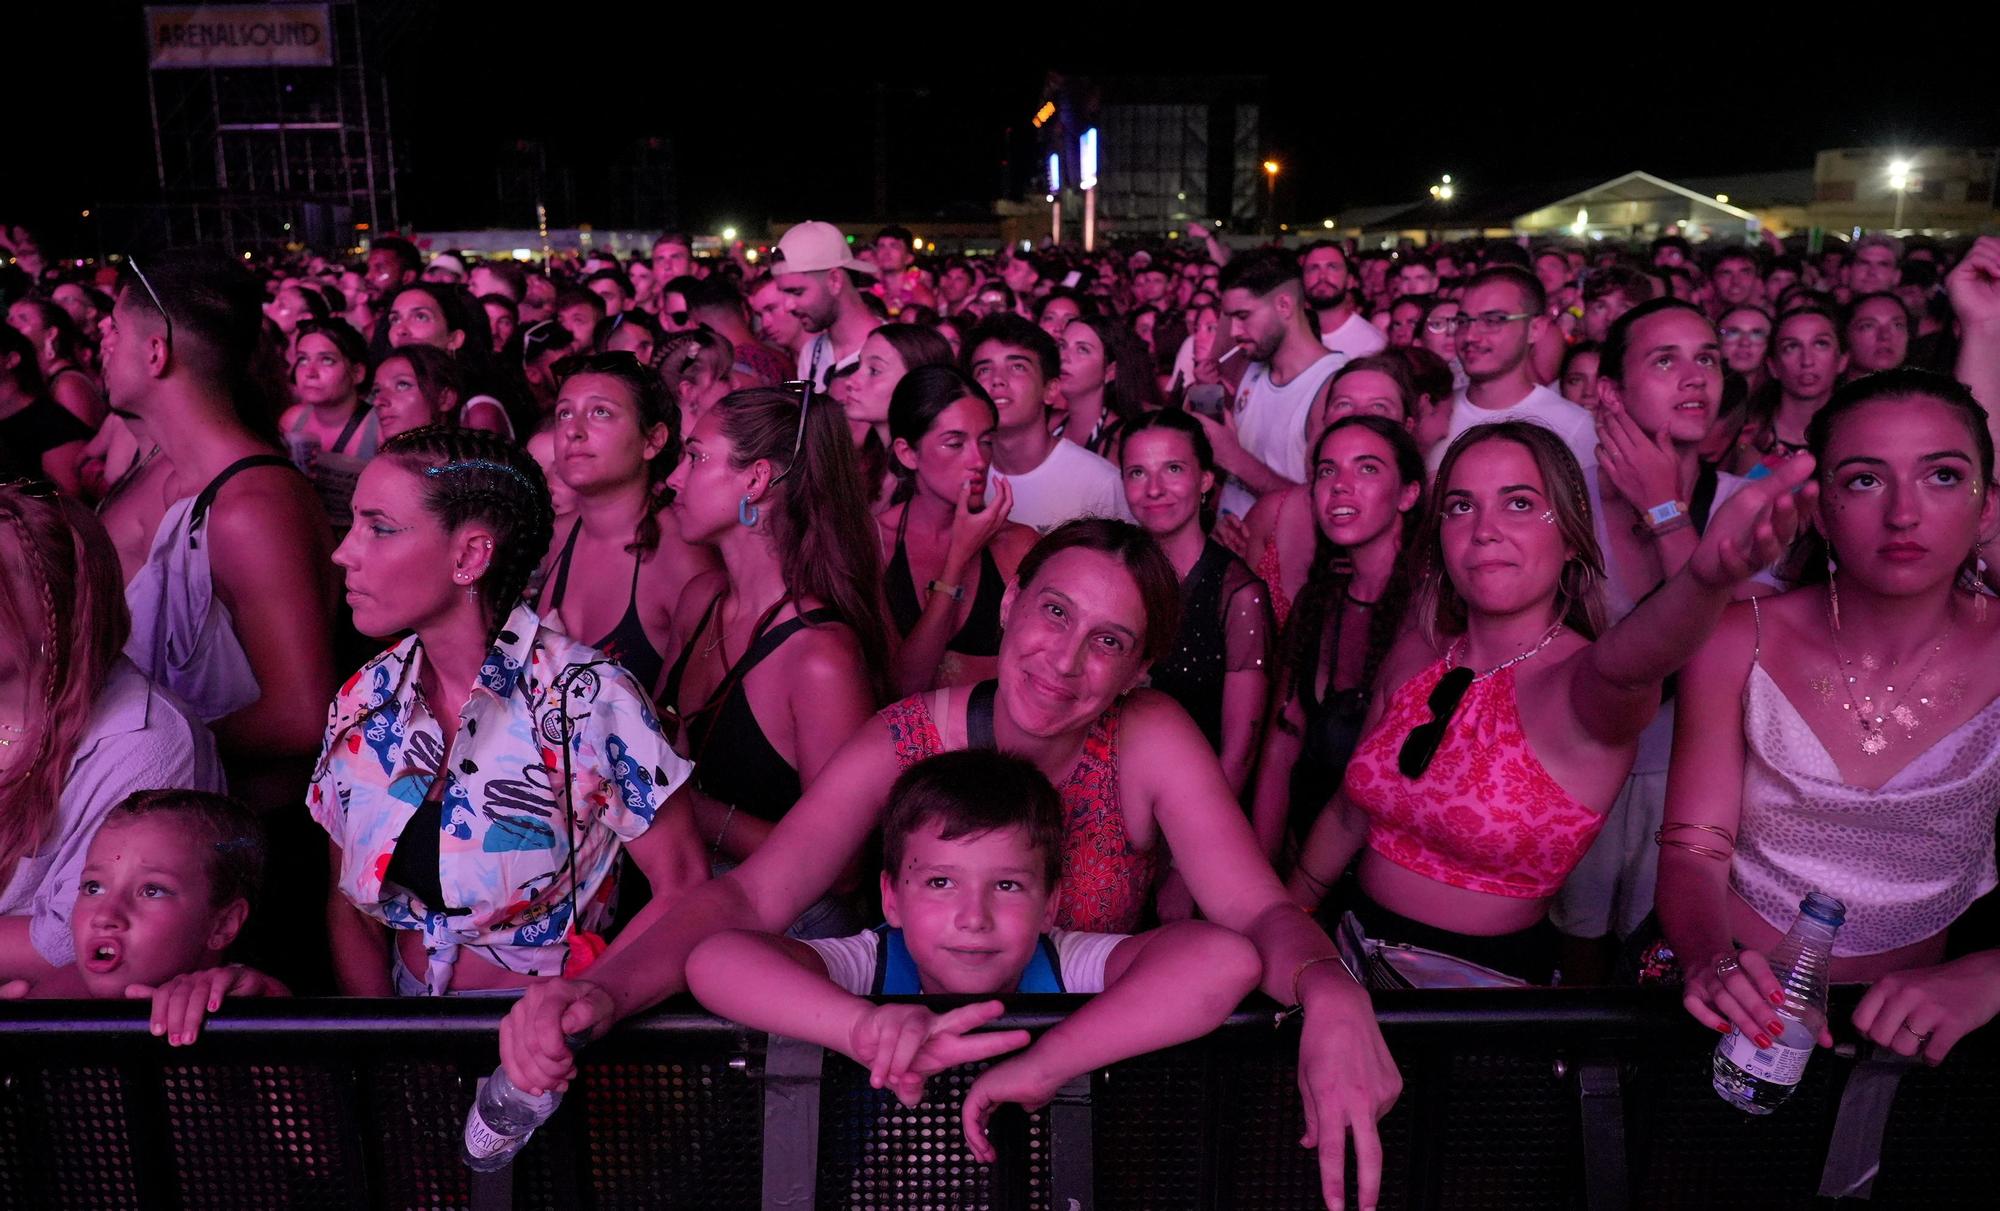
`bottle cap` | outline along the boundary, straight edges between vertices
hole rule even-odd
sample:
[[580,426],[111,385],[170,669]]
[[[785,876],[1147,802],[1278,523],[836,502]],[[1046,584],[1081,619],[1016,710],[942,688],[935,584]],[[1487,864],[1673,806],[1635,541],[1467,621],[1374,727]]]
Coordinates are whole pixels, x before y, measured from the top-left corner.
[[1836,928],[1844,924],[1846,908],[1842,901],[1815,891],[1808,894],[1800,906],[1801,913],[1825,924]]

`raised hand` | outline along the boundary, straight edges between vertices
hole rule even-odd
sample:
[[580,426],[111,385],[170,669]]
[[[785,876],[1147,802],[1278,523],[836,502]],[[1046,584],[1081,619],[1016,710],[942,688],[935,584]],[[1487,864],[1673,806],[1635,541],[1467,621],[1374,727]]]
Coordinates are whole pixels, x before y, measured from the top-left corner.
[[1649,438],[1624,408],[1606,401],[1595,412],[1598,439],[1597,454],[1601,476],[1642,516],[1647,509],[1678,497],[1678,457],[1673,447],[1670,429],[1663,426],[1659,434]]
[[1717,510],[1688,564],[1688,571],[1702,584],[1711,588],[1728,588],[1772,563],[1784,552],[1800,529],[1803,512],[1818,498],[1818,484],[1811,479],[1815,462],[1809,454],[1799,453],[1779,464],[1768,476],[1750,482]]
[[1969,331],[1976,329],[1988,332],[2000,327],[2000,237],[1982,236],[1946,278],[1947,290],[1953,310],[1962,327]]
[[875,1006],[858,1017],[850,1030],[850,1056],[870,1068],[870,1086],[889,1089],[908,1107],[920,1103],[925,1081],[930,1075],[960,1065],[984,1060],[1026,1046],[1030,1037],[1025,1030],[970,1034],[1004,1012],[1004,1004],[991,999],[936,1015],[919,1004],[890,1004]]
[[1005,476],[995,476],[982,508],[973,512],[975,489],[985,493],[985,488],[969,478],[961,487],[951,522],[946,567],[956,575],[978,555],[1008,523],[1013,501],[1012,487]]

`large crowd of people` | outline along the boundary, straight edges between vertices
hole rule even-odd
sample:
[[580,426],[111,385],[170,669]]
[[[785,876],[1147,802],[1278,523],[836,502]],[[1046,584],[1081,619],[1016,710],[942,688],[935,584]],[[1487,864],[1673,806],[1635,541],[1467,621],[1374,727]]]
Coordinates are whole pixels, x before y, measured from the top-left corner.
[[[1846,903],[1831,976],[1871,984],[1852,1027],[1879,1045],[1936,1062],[2000,1011],[1994,826],[2000,813],[2000,610],[1988,561],[2000,375],[2000,239],[1731,244],[1487,241],[1363,251],[1344,241],[1234,249],[1198,225],[1184,239],[927,258],[894,226],[867,241],[806,221],[759,259],[663,234],[644,257],[592,251],[528,266],[376,239],[363,257],[170,253],[56,265],[10,228],[0,301],[0,996],[152,996],[155,1032],[184,1044],[227,996],[508,996],[502,1059],[524,1090],[565,1086],[577,1040],[683,991],[730,1018],[836,1048],[909,1103],[946,1067],[991,1058],[963,1110],[976,1155],[993,1105],[1045,1103],[1074,1074],[1208,1032],[1252,989],[1299,1011],[1299,1090],[1331,1203],[1350,1160],[1370,1204],[1399,1075],[1336,937],[1428,947],[1462,984],[1675,983],[1701,1023],[1766,1042],[1780,1032],[1768,955],[1811,890]],[[1102,992],[1048,1036],[986,1031],[997,1001],[938,1012],[873,994]]]

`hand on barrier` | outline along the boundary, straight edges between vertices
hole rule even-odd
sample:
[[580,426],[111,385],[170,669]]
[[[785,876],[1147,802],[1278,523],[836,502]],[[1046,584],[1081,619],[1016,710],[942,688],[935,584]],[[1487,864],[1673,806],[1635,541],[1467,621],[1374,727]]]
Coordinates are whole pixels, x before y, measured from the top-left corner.
[[1402,1078],[1381,1036],[1366,995],[1356,986],[1352,988],[1359,1007],[1344,1013],[1307,1008],[1300,1044],[1298,1082],[1306,1119],[1302,1147],[1318,1148],[1323,1198],[1329,1211],[1343,1211],[1347,1138],[1352,1135],[1358,1198],[1363,1211],[1375,1211],[1381,1183],[1382,1153],[1377,1123],[1392,1108],[1402,1089]]
[[157,986],[130,984],[123,994],[129,999],[152,999],[150,1030],[154,1036],[164,1036],[170,1046],[190,1045],[197,1040],[206,1014],[218,1011],[227,996],[250,997],[290,996],[287,986],[258,970],[235,964],[182,974]]
[[1907,1057],[1921,1054],[1930,1065],[1940,1063],[1961,1038],[2000,1015],[2000,952],[1988,951],[1968,955],[1940,965],[1892,972],[1876,982],[1861,999],[1852,1018],[1856,1028],[1872,1041]]
[[977,1078],[965,1097],[961,1113],[962,1127],[967,1144],[976,1159],[987,1164],[996,1163],[998,1156],[987,1135],[987,1124],[995,1107],[1009,1103],[1021,1105],[1025,1110],[1033,1111],[1047,1104],[1064,1083],[1064,1078],[1041,1070],[1031,1053],[1011,1057],[989,1068]]
[[509,1078],[521,1090],[537,1095],[552,1089],[565,1093],[576,1072],[571,1039],[586,1041],[602,1034],[615,1021],[615,1005],[601,986],[587,980],[547,980],[532,985],[501,1022],[500,1053]]
[[[1683,1003],[1690,1013],[1706,1026],[1724,1034],[1737,1030],[1760,1046],[1768,1046],[1784,1029],[1774,1010],[1783,1003],[1782,992],[1765,956],[1756,950],[1720,953],[1701,965],[1684,968]],[[1823,1028],[1818,1041],[1821,1046],[1832,1046],[1831,1033]]]
[[850,1056],[870,1069],[870,1087],[890,1089],[904,1105],[914,1107],[921,1101],[925,1082],[930,1075],[959,1065],[980,1061],[1026,1046],[1030,1035],[1024,1030],[971,1034],[1006,1011],[1001,1001],[991,999],[936,1015],[919,1004],[890,1004],[874,1006],[858,1017],[850,1030]]

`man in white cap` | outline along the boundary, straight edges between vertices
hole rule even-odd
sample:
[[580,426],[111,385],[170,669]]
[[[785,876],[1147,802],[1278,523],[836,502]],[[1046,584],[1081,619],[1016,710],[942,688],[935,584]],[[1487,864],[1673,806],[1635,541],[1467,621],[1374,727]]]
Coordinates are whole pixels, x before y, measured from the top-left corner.
[[423,273],[423,278],[428,281],[451,284],[461,284],[467,280],[467,270],[463,259],[455,253],[447,251],[433,256]]
[[786,305],[812,337],[800,350],[797,363],[799,379],[811,379],[816,390],[824,390],[834,371],[858,361],[863,341],[881,323],[862,298],[866,288],[855,275],[874,276],[875,268],[853,257],[843,232],[829,222],[809,221],[792,226],[780,239],[773,259],[774,282]]

